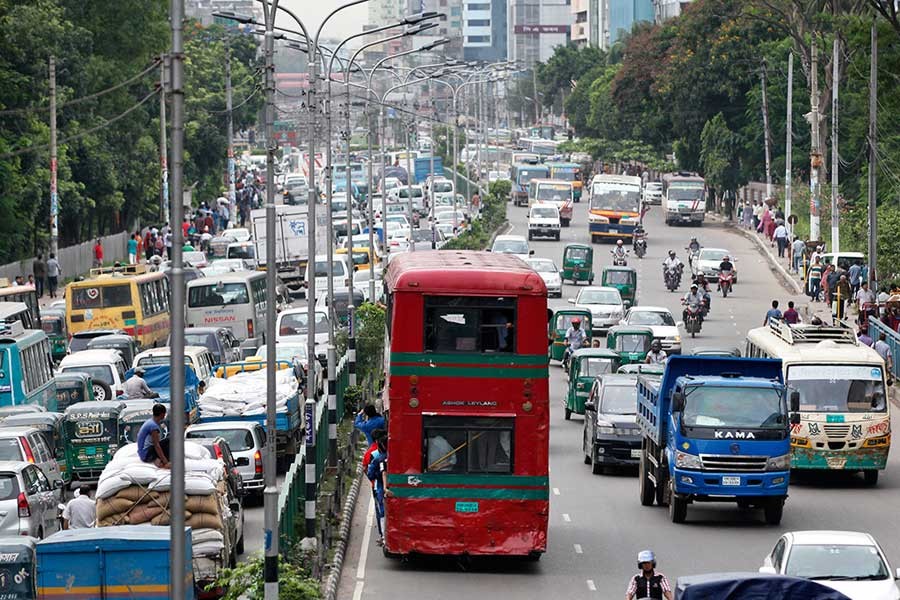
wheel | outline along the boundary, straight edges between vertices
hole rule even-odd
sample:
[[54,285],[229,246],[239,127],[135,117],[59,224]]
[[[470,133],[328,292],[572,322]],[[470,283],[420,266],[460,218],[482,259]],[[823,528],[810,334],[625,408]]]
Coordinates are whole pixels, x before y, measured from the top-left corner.
[[723,298],[727,298],[728,292],[728,287],[726,286],[722,286],[722,292]]
[[779,497],[780,498],[772,498],[767,501],[764,508],[764,514],[765,522],[770,525],[779,525],[782,519],[784,503],[784,499]]
[[556,233],[555,238],[556,241],[560,241],[560,233]]
[[646,450],[643,450],[639,465],[639,479],[640,501],[643,506],[653,506],[654,498],[656,492],[655,487],[652,481],[650,481],[647,471],[647,465]]
[[593,475],[599,475],[603,473],[604,469],[603,464],[595,460],[596,454],[596,448],[592,448],[591,453],[591,470]]
[[111,387],[103,381],[97,380],[93,380],[92,387],[95,401],[107,401],[112,399],[112,394]]
[[655,486],[655,499],[658,506],[667,506],[668,504],[666,496],[668,489],[668,481],[667,472],[664,471],[658,474],[658,485]]
[[565,414],[564,416],[565,420],[570,420],[572,412],[567,406],[565,409]]
[[691,331],[691,337],[694,338],[696,337],[696,332],[694,328],[692,328]]
[[750,500],[746,499],[738,499],[737,501],[737,505],[740,509],[745,510],[751,508],[751,504]]
[[879,476],[879,470],[864,470],[863,473],[865,484],[869,486],[873,486],[877,484]]
[[686,499],[675,494],[672,484],[670,482],[669,493],[669,512],[670,520],[674,523],[683,523],[686,519],[688,503]]

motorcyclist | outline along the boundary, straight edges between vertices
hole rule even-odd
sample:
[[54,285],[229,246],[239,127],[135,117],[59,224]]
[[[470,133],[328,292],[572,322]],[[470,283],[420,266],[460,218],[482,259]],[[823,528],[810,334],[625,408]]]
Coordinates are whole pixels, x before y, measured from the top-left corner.
[[627,255],[627,251],[624,246],[623,242],[620,238],[619,240],[617,240],[615,249],[612,251],[614,258],[619,259],[619,258],[624,259]]
[[696,253],[700,251],[701,247],[700,243],[698,241],[697,237],[692,236],[689,244],[688,249],[691,253]]
[[633,234],[633,246],[636,250],[639,246],[646,250],[646,233],[641,223],[638,223],[635,227]]
[[673,594],[668,580],[665,575],[656,571],[656,561],[654,553],[649,550],[639,552],[637,560],[640,572],[633,576],[626,591],[625,600],[634,600],[640,598],[650,598],[656,600],[673,600]]
[[664,364],[667,359],[667,353],[662,348],[661,341],[657,339],[654,339],[651,344],[651,348],[647,355],[645,363],[650,364]]
[[571,354],[577,350],[583,347],[586,339],[586,333],[581,327],[581,321],[578,317],[571,319],[571,323],[565,334],[566,348],[562,362],[566,365]]
[[700,308],[704,300],[704,294],[699,289],[697,283],[693,283],[690,288],[690,291],[683,297],[682,302],[686,307],[683,313],[683,320],[687,320],[688,314],[688,307],[700,312]]
[[669,250],[668,256],[663,263],[664,271],[670,270],[676,270],[680,271],[683,267],[683,263],[678,259],[674,250]]
[[705,276],[702,272],[698,272],[694,279],[694,283],[698,285],[701,294],[704,300],[707,309],[711,308],[711,292],[709,283]]
[[[722,260],[719,266],[719,270],[720,274],[733,272],[734,266],[730,259],[729,255],[725,255]],[[717,284],[717,290],[721,288],[721,286]]]

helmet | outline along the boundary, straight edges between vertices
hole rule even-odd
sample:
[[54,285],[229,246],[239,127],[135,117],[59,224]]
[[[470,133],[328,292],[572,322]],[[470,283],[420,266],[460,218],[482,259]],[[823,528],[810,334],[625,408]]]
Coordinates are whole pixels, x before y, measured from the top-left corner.
[[580,318],[576,317],[571,320],[571,324],[573,325],[580,324],[581,321]]
[[656,565],[656,561],[654,552],[650,550],[646,550],[639,552],[637,557],[638,567],[640,568],[643,563],[649,562],[655,569]]
[[673,258],[674,258],[676,254],[674,250],[669,250],[668,253],[669,256]]
[[695,290],[698,289],[698,285],[696,283],[692,283],[691,286],[691,290]]
[[620,239],[616,241],[618,247],[623,245],[623,241]]

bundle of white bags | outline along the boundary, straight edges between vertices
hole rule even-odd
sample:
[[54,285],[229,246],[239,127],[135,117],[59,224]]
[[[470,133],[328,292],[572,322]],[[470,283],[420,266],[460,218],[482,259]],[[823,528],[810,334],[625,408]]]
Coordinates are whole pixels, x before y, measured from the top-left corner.
[[[246,416],[263,415],[266,411],[266,371],[262,370],[239,373],[225,379],[211,378],[204,394],[199,400],[201,418],[212,418],[224,416]],[[297,394],[299,385],[292,369],[276,370],[276,412],[286,412],[288,399]]]
[[[136,484],[151,491],[168,491],[171,485],[170,470],[158,467],[154,464],[144,462],[138,457],[136,444],[129,444],[119,449],[104,469],[99,478],[96,495],[98,499],[109,498],[121,490]],[[185,489],[187,495],[208,495],[216,491],[216,484],[224,478],[224,469],[220,462],[211,458],[209,453],[202,445],[185,441]]]

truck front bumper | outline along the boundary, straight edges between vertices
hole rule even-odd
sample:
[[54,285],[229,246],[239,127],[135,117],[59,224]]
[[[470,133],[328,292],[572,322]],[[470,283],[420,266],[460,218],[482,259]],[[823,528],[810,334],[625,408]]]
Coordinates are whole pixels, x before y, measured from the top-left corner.
[[693,222],[698,223],[703,222],[705,216],[704,211],[666,211],[665,220],[668,223],[676,223],[680,222],[684,223]]
[[699,471],[675,469],[673,474],[676,493],[689,495],[698,500],[711,500],[766,496],[786,496],[790,477],[790,471],[739,472]]

